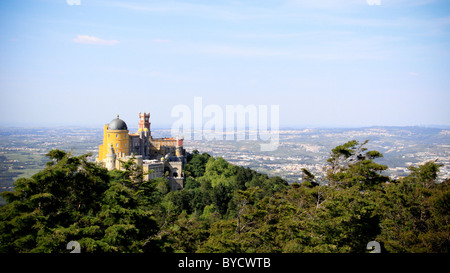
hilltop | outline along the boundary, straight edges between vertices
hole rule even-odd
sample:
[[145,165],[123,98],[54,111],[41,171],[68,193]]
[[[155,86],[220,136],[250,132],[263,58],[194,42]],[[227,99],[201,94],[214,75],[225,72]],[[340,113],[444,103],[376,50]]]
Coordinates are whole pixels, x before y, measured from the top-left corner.
[[365,252],[368,241],[379,241],[383,252],[448,252],[450,248],[448,221],[450,193],[449,180],[437,184],[437,175],[442,164],[431,161],[417,167],[409,167],[410,174],[398,180],[392,180],[383,173],[388,167],[376,162],[383,156],[380,152],[366,148],[367,142],[349,141],[332,149],[325,168],[326,183],[307,169],[303,169],[304,182],[291,184],[279,177],[270,177],[250,169],[228,163],[225,159],[196,151],[190,153],[185,170],[187,178],[185,188],[173,192],[163,177],[146,181],[142,169],[131,160],[124,165],[124,169],[110,171],[88,160],[88,155],[75,156],[60,150],[53,150],[46,154],[50,159],[45,168],[29,178],[21,178],[16,181],[14,190],[2,193],[8,204],[0,209],[0,252],[65,252],[68,241],[78,241],[83,252],[230,252],[234,253],[261,252],[269,253],[290,252]]
[[[389,166],[385,173],[392,178],[404,177],[409,174],[408,167],[423,164],[428,161],[437,159],[444,164],[439,175],[440,181],[450,176],[450,130],[438,128],[418,127],[369,127],[367,128],[328,128],[284,129],[280,130],[280,144],[277,150],[273,152],[261,152],[259,141],[201,141],[185,140],[185,149],[191,152],[201,146],[202,151],[216,157],[222,157],[233,164],[250,168],[259,172],[274,176],[279,176],[291,183],[302,181],[302,168],[306,168],[320,175],[332,148],[351,139],[362,141],[369,139],[368,147],[381,152],[385,156],[378,161]],[[67,128],[63,127],[53,128],[24,128],[10,127],[0,129],[0,192],[12,188],[13,181],[19,177],[29,177],[44,167],[48,159],[44,156],[52,149],[70,150],[74,154],[79,155],[89,152],[93,153],[92,160],[98,155],[98,146],[102,141],[102,130],[97,128]],[[152,133],[157,137],[170,135],[170,129],[154,129]]]

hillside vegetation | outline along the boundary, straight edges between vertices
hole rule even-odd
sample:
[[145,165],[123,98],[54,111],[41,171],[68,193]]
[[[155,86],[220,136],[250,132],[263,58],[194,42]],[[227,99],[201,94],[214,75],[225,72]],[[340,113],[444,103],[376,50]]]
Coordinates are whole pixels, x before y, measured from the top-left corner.
[[195,151],[189,155],[185,171],[186,180],[184,189],[172,192],[165,178],[145,181],[141,168],[130,161],[124,165],[124,170],[108,172],[105,168],[86,159],[88,155],[75,156],[60,150],[52,150],[47,155],[51,160],[44,169],[31,177],[16,179],[14,191],[1,193],[8,203],[0,209],[0,252],[67,252],[67,242],[78,241],[82,252],[191,252],[215,253],[222,252],[245,253],[264,252],[268,253],[291,252],[366,252],[367,243],[374,240],[380,243],[383,252],[450,252],[450,182],[435,183],[441,164],[434,161],[415,167],[410,167],[410,175],[394,182],[382,173],[389,167],[376,163],[383,154],[365,149],[366,142],[360,143],[354,140],[334,148],[324,166],[325,181],[320,181],[308,169],[303,169],[303,183],[290,184],[278,177],[270,177],[250,169],[230,164],[222,158]]

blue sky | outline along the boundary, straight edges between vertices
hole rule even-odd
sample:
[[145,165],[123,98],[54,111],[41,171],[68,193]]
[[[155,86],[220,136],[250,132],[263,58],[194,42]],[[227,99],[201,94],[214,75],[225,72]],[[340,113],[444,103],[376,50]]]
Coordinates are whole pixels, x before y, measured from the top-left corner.
[[37,126],[72,125],[102,126],[119,114],[132,128],[137,126],[139,112],[151,112],[152,127],[169,127],[177,119],[169,116],[174,105],[183,104],[193,107],[194,96],[202,96],[204,105],[217,104],[225,109],[225,105],[280,105],[280,126],[305,127],[342,127],[450,124],[450,1],[414,0],[379,0],[380,5],[369,5],[366,0],[260,0],[124,1],[79,0],[80,5],[69,5],[66,0],[41,0],[37,1],[0,1],[0,125]]

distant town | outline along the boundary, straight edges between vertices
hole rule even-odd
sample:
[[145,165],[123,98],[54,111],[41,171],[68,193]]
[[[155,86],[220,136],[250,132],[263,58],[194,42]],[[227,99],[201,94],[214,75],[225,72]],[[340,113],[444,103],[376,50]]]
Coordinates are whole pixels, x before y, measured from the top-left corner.
[[389,167],[385,173],[394,179],[408,175],[408,166],[422,164],[428,161],[436,161],[445,165],[440,170],[439,179],[442,180],[449,177],[450,171],[450,130],[444,129],[417,127],[372,127],[370,128],[346,129],[322,129],[280,130],[280,144],[277,150],[273,152],[261,152],[259,143],[254,141],[185,141],[185,148],[189,151],[193,149],[197,149],[215,156],[219,156],[236,165],[247,166],[258,171],[274,176],[284,177],[290,183],[302,181],[302,167],[307,169],[320,179],[325,177],[324,168],[333,148],[346,142],[354,139],[362,142],[368,139],[367,149],[376,150],[382,153],[384,157],[376,161]]
[[[215,157],[222,157],[233,164],[248,167],[271,176],[279,176],[291,183],[302,181],[302,168],[306,168],[319,179],[324,177],[324,170],[332,148],[354,139],[361,142],[369,138],[367,149],[380,151],[385,156],[377,161],[388,166],[387,174],[394,179],[408,174],[407,166],[420,164],[432,160],[444,164],[439,173],[439,180],[450,177],[450,130],[444,129],[421,127],[370,127],[353,129],[280,129],[280,143],[277,150],[269,152],[262,152],[259,145],[263,142],[246,140],[239,141],[223,140],[218,141],[192,140],[185,140],[185,148],[189,153],[196,149],[201,153],[205,152]],[[98,154],[98,147],[102,140],[102,128],[0,128],[0,191],[12,190],[14,181],[20,177],[29,177],[43,168],[48,160],[44,155],[52,149],[63,149],[77,155],[88,153],[92,153],[90,160],[94,161]],[[151,134],[155,137],[170,137],[170,129],[153,129]]]

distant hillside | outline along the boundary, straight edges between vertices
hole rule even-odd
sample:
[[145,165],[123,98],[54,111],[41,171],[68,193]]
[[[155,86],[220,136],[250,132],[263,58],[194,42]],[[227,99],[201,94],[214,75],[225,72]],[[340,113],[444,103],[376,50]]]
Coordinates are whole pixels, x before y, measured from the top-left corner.
[[53,150],[46,154],[50,159],[45,168],[29,178],[21,178],[16,181],[14,190],[1,193],[8,203],[0,209],[0,252],[67,252],[66,245],[71,241],[78,242],[82,252],[127,252],[228,253],[332,252],[365,253],[368,242],[375,241],[380,244],[382,252],[449,252],[450,182],[436,183],[441,164],[431,161],[417,167],[410,167],[408,176],[399,180],[392,180],[383,174],[387,166],[378,163],[382,153],[367,148],[367,142],[349,141],[332,148],[322,175],[325,179],[318,178],[319,174],[302,168],[303,182],[290,184],[279,177],[270,177],[250,169],[230,164],[222,158],[194,151],[189,155],[186,167],[186,181],[184,189],[172,192],[164,177],[148,181],[143,180],[142,168],[130,161],[124,164],[124,170],[109,171],[87,159],[86,155],[74,156],[60,150]]
[[[410,165],[416,166],[431,160],[437,160],[445,165],[440,170],[438,180],[441,181],[450,176],[450,130],[424,127],[379,127],[362,128],[332,128],[284,129],[280,131],[280,144],[277,150],[272,152],[260,152],[260,141],[185,141],[185,147],[189,152],[201,148],[202,152],[206,152],[215,157],[222,157],[232,164],[249,168],[271,176],[278,176],[291,183],[302,181],[302,168],[315,172],[318,178],[324,178],[322,169],[325,165],[331,151],[334,147],[351,139],[362,141],[369,139],[368,148],[379,151],[385,156],[377,161],[389,167],[384,173],[392,178],[404,177],[408,175]],[[92,161],[98,153],[98,146],[102,141],[102,128],[25,128],[11,127],[0,129],[0,192],[12,189],[14,181],[21,177],[29,177],[44,168],[48,158],[44,156],[52,149],[59,149],[70,151],[75,155],[79,155],[89,152],[93,153]],[[152,133],[158,137],[170,136],[170,129],[153,129]]]
[[409,172],[407,168],[411,165],[423,164],[428,161],[438,159],[444,166],[439,174],[441,180],[450,177],[450,130],[424,127],[384,127],[380,126],[364,128],[315,128],[280,130],[280,143],[278,149],[272,152],[264,152],[260,150],[260,141],[185,141],[185,148],[192,151],[198,147],[214,156],[220,156],[234,164],[248,167],[270,175],[282,177],[290,183],[301,182],[302,168],[307,168],[317,173],[321,173],[332,148],[350,139],[355,139],[361,141],[370,140],[367,147],[381,152],[385,156],[378,161],[390,167],[386,170],[386,174],[394,178],[407,176]]

